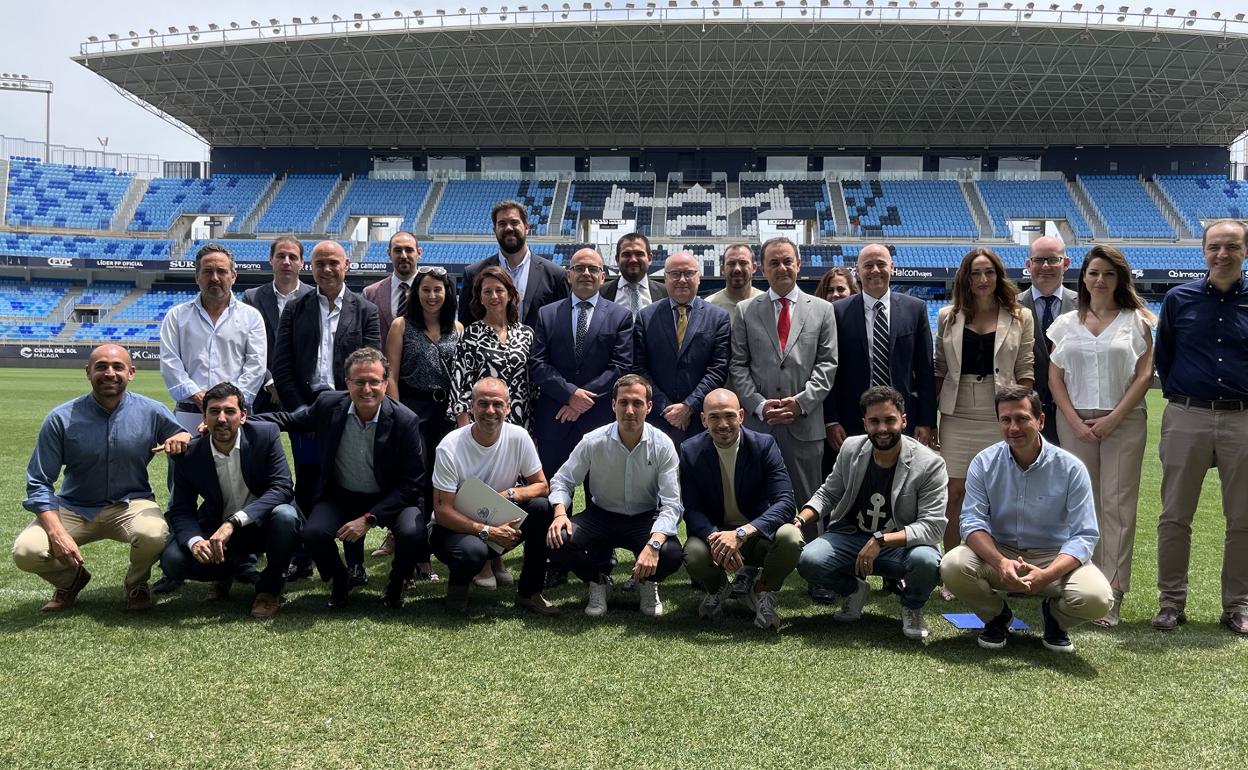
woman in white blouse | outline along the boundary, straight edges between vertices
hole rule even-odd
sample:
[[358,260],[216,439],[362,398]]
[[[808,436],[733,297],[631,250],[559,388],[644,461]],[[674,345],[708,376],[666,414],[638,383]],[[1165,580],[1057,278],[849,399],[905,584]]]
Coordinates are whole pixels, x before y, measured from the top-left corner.
[[1113,586],[1114,602],[1109,613],[1096,624],[1109,628],[1118,624],[1123,596],[1129,589],[1141,467],[1148,434],[1144,399],[1153,377],[1152,329],[1156,320],[1135,291],[1126,257],[1114,247],[1097,245],[1086,254],[1079,276],[1077,309],[1056,318],[1047,334],[1054,345],[1049,373],[1050,389],[1059,412],[1057,430],[1062,447],[1081,459],[1090,473],[1100,537],[1092,560]]

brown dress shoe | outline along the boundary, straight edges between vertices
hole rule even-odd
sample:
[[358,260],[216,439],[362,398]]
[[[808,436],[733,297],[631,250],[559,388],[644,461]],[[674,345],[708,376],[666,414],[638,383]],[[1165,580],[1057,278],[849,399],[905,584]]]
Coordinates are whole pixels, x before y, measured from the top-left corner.
[[125,588],[126,592],[125,611],[142,611],[149,610],[154,606],[150,590],[148,584],[144,582],[131,587]]
[[53,612],[65,610],[74,604],[78,595],[92,578],[84,566],[80,566],[68,588],[55,590],[52,598],[40,610],[44,612]]
[[1186,623],[1187,619],[1184,611],[1173,607],[1162,607],[1151,622],[1152,627],[1158,630],[1167,631],[1174,630],[1180,625]]
[[1221,619],[1221,623],[1233,632],[1242,636],[1248,636],[1248,612],[1241,610],[1223,614]]
[[218,601],[228,599],[233,581],[232,577],[221,580],[212,582],[209,587],[206,597],[207,601]]
[[381,545],[370,554],[373,557],[393,556],[395,546],[393,534],[387,534]]
[[515,606],[542,616],[549,617],[560,615],[560,609],[544,598],[541,593],[536,593],[529,597],[516,596]]
[[280,598],[274,594],[262,592],[263,593],[257,593],[250,611],[250,615],[255,618],[265,619],[273,617],[277,612],[280,606],[281,602]]

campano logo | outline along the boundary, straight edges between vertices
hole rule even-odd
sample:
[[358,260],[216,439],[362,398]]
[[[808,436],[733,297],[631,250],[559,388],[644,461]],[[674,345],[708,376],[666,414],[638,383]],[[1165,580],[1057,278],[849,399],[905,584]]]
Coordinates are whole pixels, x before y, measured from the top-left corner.
[[33,358],[33,348],[26,346],[22,346],[19,351],[20,356],[24,358]]
[[72,267],[73,263],[72,258],[58,257],[47,258],[47,265],[50,267]]

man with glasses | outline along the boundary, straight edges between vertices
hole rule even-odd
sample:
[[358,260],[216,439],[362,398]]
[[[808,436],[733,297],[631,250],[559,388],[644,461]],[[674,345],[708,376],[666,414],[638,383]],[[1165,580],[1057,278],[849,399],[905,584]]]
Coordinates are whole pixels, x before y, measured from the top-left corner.
[[536,329],[539,309],[568,296],[568,283],[565,270],[548,259],[532,253],[526,245],[530,230],[527,210],[523,203],[512,200],[505,200],[494,204],[491,213],[493,231],[499,246],[499,253],[468,266],[464,271],[459,307],[459,320],[466,326],[473,322],[470,311],[472,287],[476,277],[486,266],[499,266],[508,271],[521,298],[520,319],[527,326]]
[[763,293],[751,283],[756,267],[753,249],[747,244],[739,243],[730,245],[722,252],[720,263],[720,274],[725,282],[725,288],[707,297],[706,301],[731,313],[740,302]]
[[275,423],[286,432],[316,433],[322,472],[304,530],[304,547],[322,573],[331,579],[330,609],[346,608],[351,585],[347,569],[339,557],[335,539],[348,543],[361,542],[372,527],[386,526],[395,537],[395,553],[382,605],[395,610],[401,606],[404,583],[412,576],[417,562],[429,559],[423,497],[425,470],[417,415],[385,394],[389,365],[379,350],[366,346],[351,353],[344,363],[346,392],[321,391],[311,403],[291,412],[278,412],[253,416],[253,421]]
[[1045,334],[1057,316],[1076,309],[1078,293],[1062,286],[1063,276],[1070,263],[1063,243],[1055,237],[1043,236],[1033,241],[1025,264],[1032,282],[1032,287],[1019,293],[1018,300],[1031,311],[1034,324],[1034,369],[1035,377],[1034,388],[1041,398],[1045,417],[1043,437],[1055,445],[1060,445],[1057,434],[1057,411],[1048,384],[1051,343]]
[[635,371],[646,377],[653,385],[653,407],[647,419],[669,436],[677,447],[689,436],[704,429],[697,417],[702,412],[702,401],[709,392],[725,385],[730,354],[730,321],[728,312],[697,297],[700,276],[696,256],[683,250],[670,256],[664,265],[664,283],[668,296],[643,309],[635,325],[634,342]]
[[415,235],[407,231],[399,231],[390,238],[386,252],[394,269],[391,275],[364,288],[361,294],[377,307],[381,335],[384,340],[394,319],[405,315],[410,301],[415,301],[414,292],[417,268],[422,252]]
[[620,276],[606,283],[601,290],[602,297],[627,307],[636,319],[642,310],[667,296],[665,283],[649,278],[648,272],[652,262],[651,248],[648,239],[643,234],[634,232],[625,234],[618,239],[616,247],[616,258]]

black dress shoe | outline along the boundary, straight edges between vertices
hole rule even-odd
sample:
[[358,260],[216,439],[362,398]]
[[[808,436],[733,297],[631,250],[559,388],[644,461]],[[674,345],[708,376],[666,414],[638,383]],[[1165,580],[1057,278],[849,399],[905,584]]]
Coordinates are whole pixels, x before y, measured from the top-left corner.
[[172,579],[166,576],[163,576],[152,585],[152,593],[159,594],[169,594],[174,592],[182,586],[182,581]]
[[249,585],[254,585],[259,582],[260,572],[253,567],[255,566],[250,566],[249,568],[238,571],[234,577],[234,581]]
[[365,569],[362,564],[357,564],[352,566],[348,569],[349,581],[349,589],[354,590],[355,588],[367,585],[368,581],[368,577]]
[[341,610],[346,608],[349,603],[349,594],[350,586],[349,581],[346,576],[332,580],[331,593],[326,605],[329,610]]
[[313,572],[313,566],[310,562],[302,563],[292,561],[290,565],[287,569],[284,576],[286,581],[290,582],[302,580],[311,576]]
[[405,586],[405,581],[401,580],[390,580],[382,596],[382,604],[386,609],[396,610],[401,608],[403,603],[403,593]]

